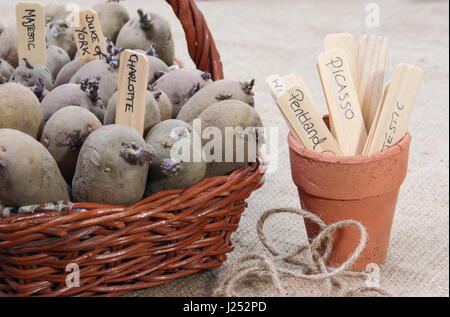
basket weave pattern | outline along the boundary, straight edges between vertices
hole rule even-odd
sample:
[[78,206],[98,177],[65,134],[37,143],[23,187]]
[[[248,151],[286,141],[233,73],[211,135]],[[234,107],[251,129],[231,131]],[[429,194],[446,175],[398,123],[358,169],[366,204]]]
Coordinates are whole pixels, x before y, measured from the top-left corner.
[[[226,259],[226,254],[233,250],[231,235],[237,228],[242,213],[246,207],[245,201],[253,191],[261,187],[264,180],[264,172],[260,161],[237,170],[227,176],[208,178],[185,190],[175,190],[158,193],[130,206],[116,206],[88,203],[76,203],[67,211],[48,211],[25,215],[16,215],[0,220],[0,296],[119,296],[133,290],[147,288],[167,283],[175,279],[220,266]],[[222,66],[218,52],[204,18],[192,0],[167,0],[179,18],[185,30],[191,56],[198,67],[211,73],[216,80],[223,78]],[[70,271],[65,271],[73,263],[79,266],[81,287],[67,287],[66,280]]]
[[211,73],[213,80],[219,80],[224,78],[223,70],[223,66],[211,32],[202,13],[198,8],[193,0],[165,0],[170,4],[181,23],[185,33],[188,46],[189,54],[199,70],[208,71]]

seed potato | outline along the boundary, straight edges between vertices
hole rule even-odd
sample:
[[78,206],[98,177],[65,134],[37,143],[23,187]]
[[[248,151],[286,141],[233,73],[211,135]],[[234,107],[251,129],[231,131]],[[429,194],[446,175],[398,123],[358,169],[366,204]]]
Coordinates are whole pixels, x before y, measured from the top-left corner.
[[1,85],[0,86],[0,129],[7,128],[17,130],[29,135],[34,138],[38,138],[39,134],[42,117],[42,107],[37,98],[30,89],[22,85],[15,83],[6,83]]
[[15,207],[52,202],[66,201],[70,200],[68,187],[62,176],[54,159],[43,145],[28,135],[17,130],[7,129],[0,129],[0,202],[7,206]]
[[74,201],[83,201],[124,205],[132,204],[142,199],[144,195],[149,166],[155,154],[153,148],[145,143],[144,139],[132,128],[115,124],[102,127],[89,135],[81,148],[72,187]]
[[[155,193],[166,190],[179,189],[187,188],[199,182],[205,177],[206,169],[206,164],[202,159],[202,147],[200,143],[198,149],[195,145],[193,135],[195,133],[190,125],[180,120],[167,120],[156,125],[146,137],[146,142],[154,148],[156,152],[156,156],[150,165],[147,193]],[[188,161],[184,161],[178,157],[173,157],[171,152],[177,144],[184,144],[184,148],[190,152],[185,154],[190,158]],[[194,161],[193,153],[199,154],[199,161]]]
[[89,111],[83,108],[74,106],[70,106],[61,109],[52,115],[45,125],[41,138],[41,142],[48,150],[56,161],[61,172],[67,183],[71,184],[75,170],[80,149],[87,137],[94,131],[102,126],[97,117]]

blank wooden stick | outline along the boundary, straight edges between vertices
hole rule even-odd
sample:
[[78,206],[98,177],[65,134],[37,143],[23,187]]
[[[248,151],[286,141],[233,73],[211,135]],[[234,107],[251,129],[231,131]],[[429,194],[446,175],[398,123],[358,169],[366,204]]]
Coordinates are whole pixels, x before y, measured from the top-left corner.
[[388,149],[402,139],[407,131],[408,124],[413,110],[417,95],[423,80],[423,72],[420,68],[413,66],[404,64],[400,64],[396,68],[393,79],[387,92],[385,98],[376,127],[373,134],[373,138],[369,146],[367,146],[367,153],[368,155]]
[[24,58],[28,59],[30,62],[43,65],[47,65],[46,42],[45,19],[45,14],[43,5],[38,2],[19,2],[16,6],[17,38],[17,46],[18,50],[19,64],[24,64]]
[[133,127],[143,136],[144,131],[144,126],[146,106],[146,92],[148,83],[149,63],[145,55],[130,50],[126,50],[121,53],[120,60],[117,101],[116,118],[115,123]]
[[356,41],[353,35],[348,33],[338,33],[336,34],[331,34],[327,35],[324,39],[324,44],[325,50],[331,50],[329,49],[339,48],[343,49],[347,56],[350,69],[351,69],[353,79],[355,80],[357,72],[356,65],[356,55],[357,57],[356,48]]
[[388,92],[390,88],[390,84],[387,84],[384,89],[383,91],[382,98],[381,98],[374,118],[365,146],[363,151],[363,155],[368,155],[370,145],[371,145],[376,128],[378,124],[379,120],[386,98],[387,92]]
[[310,93],[306,88],[299,85],[294,85],[289,88],[282,96],[278,98],[277,103],[281,111],[288,122],[293,135],[307,148],[321,153],[333,155],[341,155],[341,152],[336,141],[326,126],[320,114],[316,109],[313,103]]
[[329,111],[332,130],[337,140],[340,150],[346,155],[357,155],[362,153],[367,138],[367,134],[362,116],[360,107],[356,92],[348,59],[344,51],[339,48],[324,51],[319,55],[318,62],[318,68]]
[[382,95],[384,83],[384,76],[387,58],[388,46],[388,42],[385,37],[369,35],[364,35],[359,38],[357,48],[357,76],[355,79],[357,91],[366,128],[368,132],[371,127]]

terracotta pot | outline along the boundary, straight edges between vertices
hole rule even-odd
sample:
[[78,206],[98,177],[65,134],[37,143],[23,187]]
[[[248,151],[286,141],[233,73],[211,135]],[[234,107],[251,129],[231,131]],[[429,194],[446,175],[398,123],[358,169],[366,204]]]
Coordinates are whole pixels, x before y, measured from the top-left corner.
[[[366,227],[368,235],[368,242],[360,257],[350,269],[357,270],[364,269],[368,263],[382,264],[386,258],[389,244],[390,233],[400,187],[407,173],[408,160],[411,137],[408,133],[398,144],[385,151],[368,156],[334,156],[326,155],[307,149],[296,141],[291,134],[288,138],[290,153],[292,176],[295,184],[297,185],[302,208],[317,214],[327,225],[343,220],[356,220]],[[357,246],[360,238],[360,233],[356,228],[346,227],[335,232],[333,250],[327,264],[336,267],[345,262]],[[305,219],[308,236],[311,241],[318,234],[318,227]]]

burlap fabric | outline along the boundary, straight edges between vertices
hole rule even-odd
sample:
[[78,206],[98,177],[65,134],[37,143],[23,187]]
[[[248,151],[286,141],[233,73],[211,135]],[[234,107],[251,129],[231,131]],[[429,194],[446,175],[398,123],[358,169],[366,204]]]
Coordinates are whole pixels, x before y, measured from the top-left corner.
[[[238,232],[234,235],[235,251],[229,255],[231,260],[253,252],[265,252],[256,235],[256,224],[260,215],[267,209],[282,207],[298,207],[298,197],[291,179],[286,135],[288,130],[264,85],[265,78],[273,73],[285,74],[295,71],[302,75],[322,111],[326,109],[315,64],[317,56],[323,48],[322,39],[327,33],[348,32],[358,35],[364,33],[382,34],[388,37],[390,46],[387,79],[391,77],[393,69],[400,61],[421,66],[425,73],[425,83],[419,96],[410,127],[413,138],[408,176],[402,188],[395,217],[388,260],[380,269],[380,286],[400,296],[449,296],[448,260],[449,208],[449,143],[448,132],[449,100],[448,2],[444,0],[436,1],[376,1],[380,10],[380,28],[366,27],[366,5],[372,1],[350,0],[346,1],[250,0],[198,0],[198,5],[205,15],[223,60],[226,78],[245,80],[256,78],[256,106],[266,125],[279,127],[279,159],[277,172],[268,176],[266,185],[251,197],[248,208],[242,219]],[[165,286],[134,292],[129,296],[211,296],[223,268],[178,280]],[[287,252],[306,242],[302,221],[293,215],[281,215],[268,220],[266,234],[275,244]],[[139,7],[158,12],[169,19],[173,26],[178,58],[188,61],[188,53],[183,31],[171,8],[162,0],[128,0],[124,3],[133,11]],[[317,283],[287,278],[284,282],[291,296],[313,296],[321,294]],[[251,296],[269,296],[278,294],[275,289],[267,286],[267,281],[250,281],[242,286],[241,293]],[[16,1],[0,0],[0,20],[5,24],[14,23],[13,8]],[[90,0],[74,1],[83,6],[90,5]],[[348,284],[361,283],[350,278]],[[50,0],[40,0],[46,4]]]

